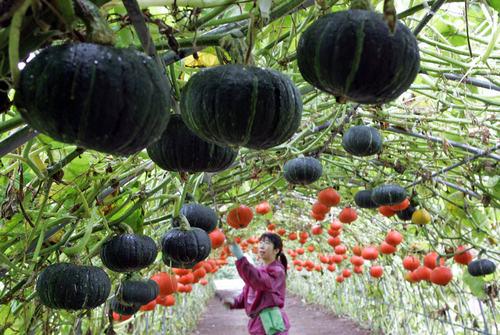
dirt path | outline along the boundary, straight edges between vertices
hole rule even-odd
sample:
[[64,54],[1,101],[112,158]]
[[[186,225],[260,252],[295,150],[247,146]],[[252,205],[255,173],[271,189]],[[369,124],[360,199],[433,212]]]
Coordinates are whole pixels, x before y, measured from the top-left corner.
[[[340,318],[324,311],[321,307],[304,304],[298,297],[288,295],[285,308],[292,325],[288,335],[329,335],[333,334],[338,335],[370,335],[370,332],[361,328],[354,322],[348,319]],[[228,310],[224,308],[219,300],[214,297],[209,303],[205,312],[198,325],[198,329],[191,334],[194,335],[243,335],[248,334],[246,326],[248,319],[243,310]],[[218,291],[225,296],[234,296],[236,293],[229,291]]]

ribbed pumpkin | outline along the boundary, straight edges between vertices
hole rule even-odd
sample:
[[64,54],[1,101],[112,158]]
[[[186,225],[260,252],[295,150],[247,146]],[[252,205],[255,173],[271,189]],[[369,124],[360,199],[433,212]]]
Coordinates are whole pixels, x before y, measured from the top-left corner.
[[[216,212],[212,209],[208,207],[194,203],[183,205],[180,212],[188,220],[190,227],[197,227],[202,229],[208,233],[212,232],[217,226],[218,218]],[[174,227],[180,226],[179,219],[173,219],[172,222]]]
[[157,283],[150,279],[148,280],[127,280],[122,282],[119,289],[118,294],[119,300],[124,303],[131,305],[136,304],[144,305],[155,299],[159,293],[159,287]]
[[378,130],[372,127],[364,126],[355,126],[348,129],[344,135],[342,141],[342,145],[345,150],[349,153],[355,156],[368,156],[376,154],[381,152],[382,148],[382,139]]
[[410,221],[412,218],[413,213],[416,211],[416,208],[411,205],[408,208],[402,211],[397,212],[397,215],[400,220],[406,221]]
[[50,46],[45,49],[26,65],[21,74],[19,85],[16,89],[15,103],[25,121],[33,128],[59,141],[111,154],[128,155],[141,150],[158,139],[167,125],[171,103],[169,82],[154,60],[143,53],[130,49],[120,49],[108,46],[85,43]]
[[405,189],[398,185],[387,184],[385,185],[381,185],[372,190],[372,198],[373,202],[381,206],[384,205],[392,205],[397,204],[401,202],[407,198],[407,194]]
[[234,161],[238,152],[228,147],[224,147],[201,139],[186,126],[180,115],[172,115],[172,116],[165,130],[159,140],[148,146],[147,151],[151,159],[160,167],[165,170],[171,171],[188,172],[215,172],[227,169]]
[[188,229],[174,228],[168,231],[163,237],[161,242],[162,248],[162,255],[163,261],[167,266],[171,267],[188,269],[191,268],[199,262],[203,260],[210,254],[211,248],[211,242],[207,233],[199,228],[193,227]]
[[153,263],[157,255],[157,246],[153,239],[145,235],[129,234],[123,234],[114,237],[103,244],[100,254],[101,259],[104,265],[111,270],[117,272],[130,272],[137,271],[146,267]]
[[58,263],[49,266],[41,272],[37,280],[36,289],[38,295],[42,303],[48,307],[56,309],[66,309],[70,310],[91,309],[97,307],[105,302],[109,295],[111,288],[111,283],[109,277],[102,269],[92,266],[81,266],[68,263]]
[[483,276],[494,273],[496,270],[496,265],[491,260],[487,259],[478,259],[473,261],[468,264],[468,271],[471,276]]
[[120,314],[125,315],[132,315],[136,313],[140,309],[141,305],[139,304],[127,304],[120,301],[115,297],[113,298],[112,298],[110,303],[111,309],[112,310]]
[[187,126],[203,139],[221,145],[243,146],[254,149],[266,149],[281,144],[290,138],[299,127],[302,113],[302,105],[300,93],[289,78],[282,74],[273,70],[249,66],[235,65],[225,65],[207,69],[195,74],[188,82],[182,92],[180,107],[182,116]]
[[217,229],[216,229],[210,233],[209,236],[209,237],[211,241],[211,247],[212,249],[216,249],[220,247],[224,244],[225,240],[225,236],[223,232],[221,230]]
[[418,73],[420,60],[418,46],[415,38],[411,31],[401,22],[397,21],[395,33],[391,33],[382,15],[371,11],[355,9],[336,12],[322,17],[313,23],[302,35],[299,41],[297,52],[298,67],[304,79],[314,86],[343,100],[348,100],[368,104],[379,104],[393,100],[409,88]]
[[357,206],[361,208],[366,208],[370,209],[377,208],[378,206],[371,198],[372,194],[372,190],[363,190],[357,192],[354,197],[354,200]]
[[176,275],[172,275],[165,272],[160,272],[155,274],[150,278],[158,284],[159,288],[159,294],[162,295],[169,295],[175,293],[177,290],[177,280],[175,276]]
[[286,162],[283,168],[285,178],[288,182],[292,184],[296,184],[305,185],[310,184],[316,181],[321,177],[322,173],[322,166],[320,161],[312,157],[300,157],[293,159]]
[[244,205],[240,205],[231,209],[228,214],[226,220],[229,226],[235,229],[242,229],[247,227],[253,218],[253,212],[248,206]]

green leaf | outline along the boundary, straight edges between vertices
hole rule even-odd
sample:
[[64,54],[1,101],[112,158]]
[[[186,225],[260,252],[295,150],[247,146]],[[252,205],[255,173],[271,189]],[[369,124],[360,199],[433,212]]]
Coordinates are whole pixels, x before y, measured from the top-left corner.
[[7,304],[6,304],[0,307],[0,320],[2,327],[7,328],[15,321],[14,315],[12,314],[10,306]]
[[64,17],[65,21],[68,26],[71,26],[72,22],[76,19],[73,3],[73,0],[55,0],[55,5],[58,10],[62,15]]
[[481,299],[487,298],[486,297],[486,295],[484,291],[484,287],[485,283],[482,277],[474,277],[470,275],[467,271],[464,271],[463,275],[463,279],[464,283],[468,286],[471,291],[472,294],[477,297]]
[[470,212],[472,221],[478,226],[483,226],[487,219],[486,215],[480,210],[479,209],[475,209],[471,211]]
[[78,157],[77,157],[70,162],[64,169],[64,179],[70,181],[88,172],[91,166],[92,158],[91,154],[87,153],[84,153]]
[[500,12],[500,0],[487,0],[488,5],[495,9],[496,11]]

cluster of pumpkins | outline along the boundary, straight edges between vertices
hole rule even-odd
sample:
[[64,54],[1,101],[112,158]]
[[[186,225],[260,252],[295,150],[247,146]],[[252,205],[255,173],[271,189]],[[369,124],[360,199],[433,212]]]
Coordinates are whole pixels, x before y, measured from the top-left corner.
[[[181,275],[179,282],[186,285],[195,282],[206,283],[204,279],[205,275],[217,271],[218,267],[228,263],[223,259],[219,262],[204,261],[213,249],[223,246],[225,235],[217,227],[218,217],[213,209],[194,203],[184,205],[181,209],[181,213],[189,222],[191,229],[183,230],[176,218],[173,222],[173,228],[166,232],[160,242],[163,262],[168,266],[177,270]],[[77,265],[69,263],[55,263],[44,269],[37,279],[36,290],[41,302],[48,307],[73,310],[94,308],[101,305],[108,299],[111,289],[111,282],[106,272],[99,267]],[[149,267],[157,258],[158,246],[150,236],[128,233],[115,236],[104,242],[100,251],[100,258],[104,266],[113,272],[131,274]],[[166,296],[177,291],[177,282],[173,292],[165,293],[165,274],[144,281],[136,275],[122,281],[110,302],[111,310],[121,315],[132,315],[140,309],[151,308],[153,301],[163,304]],[[179,291],[185,288],[179,285]],[[169,281],[175,282],[175,277]],[[188,285],[186,292],[190,291]]]
[[[192,76],[182,91],[180,102],[181,115],[170,115],[172,103],[170,84],[163,71],[153,59],[138,51],[88,43],[73,43],[48,47],[40,52],[23,70],[16,90],[15,103],[23,118],[34,129],[60,141],[114,155],[130,155],[146,148],[151,159],[164,170],[184,172],[216,172],[229,168],[236,158],[238,148],[267,149],[283,143],[292,137],[300,125],[302,113],[302,103],[299,91],[289,78],[274,70],[242,65],[224,65],[204,70]],[[347,10],[323,16],[310,26],[300,38],[297,55],[299,69],[304,79],[316,87],[335,96],[340,101],[348,100],[366,104],[381,104],[395,99],[411,85],[419,69],[419,53],[416,41],[407,27],[399,22],[391,33],[381,14],[365,10]],[[101,268],[58,262],[46,268],[37,279],[37,291],[42,303],[53,308],[80,309],[97,307],[108,298],[111,288],[109,277]],[[180,212],[192,228],[185,229],[183,222],[173,221],[174,227],[163,236],[161,244],[163,262],[172,267],[190,269],[208,256],[213,245],[222,245],[224,234],[216,229],[217,216],[209,209],[188,205]],[[110,270],[122,273],[134,272],[149,266],[157,256],[157,245],[150,237],[124,233],[104,243],[101,252],[101,261]],[[162,291],[155,280],[123,281],[111,303],[113,311],[128,315],[157,296]],[[372,127],[354,126],[344,134],[342,145],[352,155],[365,156],[380,153],[382,146],[380,134]],[[321,178],[322,168],[318,160],[311,157],[300,157],[287,162],[284,167],[284,177],[292,184],[307,185]],[[357,197],[356,204],[387,206],[395,205],[406,199],[406,191],[397,185],[382,185]],[[234,228],[246,228],[254,214],[248,207],[241,206],[228,213],[227,222]],[[340,202],[330,192],[331,202],[322,206],[333,207]],[[346,222],[355,220],[353,213],[346,210]],[[302,234],[300,241],[305,243],[307,235]],[[263,208],[258,210],[263,213],[270,209]]]
[[[407,281],[412,283],[426,281],[437,285],[446,286],[454,278],[451,268],[445,265],[446,258],[452,258],[458,264],[466,265],[468,273],[472,276],[484,276],[495,272],[496,266],[491,260],[483,258],[474,259],[469,247],[459,246],[452,254],[441,257],[435,252],[430,252],[424,256],[422,266],[418,257],[414,255],[408,255],[403,260],[403,268],[409,271],[404,276]],[[399,244],[403,242],[403,235],[392,228],[387,234],[385,238],[378,246],[372,245],[361,247],[357,245],[352,247],[350,261],[353,266],[353,272],[357,274],[363,273],[364,260],[375,261],[379,258],[379,254],[390,255],[395,253]],[[341,236],[343,224],[335,218],[329,225],[328,234],[328,243],[334,250],[334,254],[330,255],[322,253],[317,254],[318,259],[328,271],[334,272],[337,266],[348,258],[347,254],[348,248],[342,244]],[[306,252],[313,253],[316,249],[313,244],[309,244],[306,248],[300,247],[286,250],[293,261],[294,268],[299,272],[303,270],[323,272],[322,264],[317,264],[306,257]],[[309,235],[306,231],[301,231],[297,236],[296,232],[289,233],[289,241],[296,241],[299,235],[299,243],[303,245],[307,242]],[[369,269],[370,277],[379,278],[383,276],[384,269],[382,265],[372,264]],[[345,267],[336,278],[337,283],[341,283],[351,276],[351,270]],[[321,237],[323,230],[322,226],[318,224],[311,227],[312,234]],[[300,256],[307,258],[301,261]]]
[[[231,64],[205,69],[191,77],[181,92],[180,115],[171,115],[169,111],[173,104],[170,85],[163,71],[153,59],[138,51],[88,43],[71,43],[48,47],[40,52],[23,70],[16,90],[15,103],[22,116],[31,127],[60,141],[110,154],[129,155],[146,148],[152,160],[165,170],[189,172],[216,172],[228,168],[235,159],[240,146],[255,149],[267,149],[287,141],[297,130],[301,122],[302,104],[300,94],[293,82],[282,73],[269,69]],[[392,100],[408,89],[418,73],[420,57],[416,39],[405,25],[399,21],[394,32],[390,31],[382,15],[369,10],[345,10],[324,16],[310,26],[301,36],[297,51],[298,66],[303,78],[312,85],[335,96],[342,101],[348,100],[366,104],[381,104]],[[361,126],[352,128],[344,139],[346,151],[363,156],[380,151],[380,136],[375,129]]]

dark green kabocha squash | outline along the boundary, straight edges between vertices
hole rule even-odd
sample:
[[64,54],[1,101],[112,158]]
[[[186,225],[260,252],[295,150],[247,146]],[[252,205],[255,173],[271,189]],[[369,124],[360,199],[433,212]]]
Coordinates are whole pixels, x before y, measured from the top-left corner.
[[[188,221],[191,227],[197,227],[202,229],[208,233],[212,232],[217,226],[218,221],[218,217],[215,211],[208,207],[194,203],[183,205],[180,212]],[[173,219],[172,221],[174,227],[179,227],[180,225],[179,219]]]
[[372,198],[373,202],[380,206],[385,205],[392,205],[397,204],[405,200],[407,196],[406,190],[398,185],[387,184],[385,185],[381,185],[372,190]]
[[355,156],[368,156],[376,154],[381,152],[382,148],[382,139],[378,130],[372,127],[364,126],[355,126],[348,129],[348,130],[344,135],[342,141],[342,145],[345,150],[351,154]]
[[395,32],[391,33],[383,15],[372,11],[355,9],[336,12],[319,18],[303,33],[299,41],[297,52],[298,67],[304,79],[314,86],[337,97],[342,101],[348,100],[366,104],[381,104],[395,99],[409,88],[413,82],[419,70],[420,57],[416,39],[412,33],[401,21],[397,22]]
[[488,259],[478,259],[473,261],[468,264],[468,271],[471,276],[483,276],[494,273],[496,271],[496,267],[495,263]]
[[112,310],[119,314],[124,315],[132,315],[139,311],[141,304],[127,304],[121,301],[115,297],[113,297],[110,302],[111,310]]
[[371,198],[372,194],[372,190],[363,190],[357,192],[354,197],[354,200],[357,206],[361,208],[365,208],[370,209],[377,208],[378,206]]
[[127,155],[140,151],[160,137],[168,122],[171,103],[169,82],[154,60],[143,53],[130,49],[120,49],[108,46],[84,43],[49,46],[28,63],[21,73],[20,81],[15,96],[15,103],[25,121],[33,128],[59,141],[111,154]]
[[37,280],[36,289],[38,295],[42,303],[48,307],[56,309],[78,310],[85,309],[92,309],[97,307],[104,303],[110,294],[111,287],[111,283],[109,278],[105,271],[100,268],[92,266],[81,266],[68,263],[57,263],[49,266],[41,272]]
[[416,211],[416,208],[414,206],[410,205],[409,207],[402,211],[395,212],[400,220],[406,221],[410,221],[414,212]]
[[191,268],[199,262],[205,259],[210,254],[211,248],[211,241],[207,233],[202,229],[194,227],[186,229],[181,227],[171,229],[164,235],[161,242],[162,248],[162,255],[163,261],[167,266],[175,268]]
[[254,149],[266,149],[281,144],[290,138],[299,127],[302,113],[302,103],[300,93],[290,79],[277,71],[250,66],[234,65],[225,65],[207,69],[197,73],[190,79],[182,92],[180,107],[182,116],[187,126],[203,139],[220,145],[241,146]]
[[159,140],[148,146],[147,151],[151,159],[161,168],[169,171],[188,172],[217,172],[227,169],[234,161],[238,152],[230,148],[221,146],[203,140],[190,130],[185,124],[180,115],[172,115],[167,127]]
[[127,280],[122,282],[119,289],[118,294],[119,300],[122,302],[130,305],[135,304],[143,305],[148,303],[153,300],[158,296],[159,292],[159,287],[157,283],[150,279],[148,280]]
[[158,252],[156,244],[153,239],[145,235],[131,234],[123,234],[114,237],[103,244],[100,254],[101,259],[104,265],[111,270],[117,272],[131,272],[140,270],[152,264],[155,260]]
[[310,184],[316,181],[321,177],[322,173],[322,166],[320,161],[312,157],[297,157],[299,158],[292,159],[286,162],[283,168],[285,178],[288,182],[292,184],[296,184],[305,185]]

